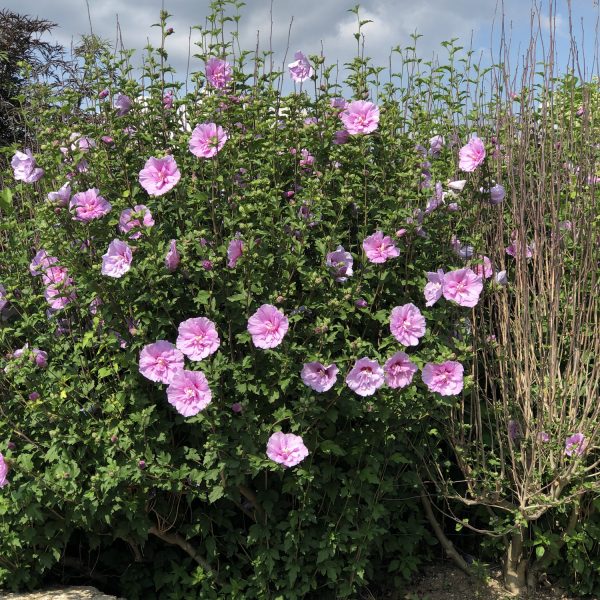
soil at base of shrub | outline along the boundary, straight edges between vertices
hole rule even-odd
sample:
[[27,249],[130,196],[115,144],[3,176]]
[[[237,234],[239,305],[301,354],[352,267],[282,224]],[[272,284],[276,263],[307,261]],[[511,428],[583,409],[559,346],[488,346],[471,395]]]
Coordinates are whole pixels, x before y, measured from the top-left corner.
[[[499,570],[490,570],[488,578],[470,577],[454,566],[447,564],[437,564],[426,567],[422,577],[402,592],[376,599],[379,600],[514,600],[515,597],[507,593],[501,585],[501,574]],[[556,586],[549,585],[545,587],[543,586],[526,597],[530,600],[577,600],[574,596],[567,594]],[[371,600],[376,597],[371,596]]]

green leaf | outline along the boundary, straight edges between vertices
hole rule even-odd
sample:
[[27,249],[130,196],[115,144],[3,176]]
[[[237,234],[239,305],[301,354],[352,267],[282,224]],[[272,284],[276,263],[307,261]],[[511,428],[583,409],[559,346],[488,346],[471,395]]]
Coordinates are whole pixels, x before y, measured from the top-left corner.
[[214,486],[208,496],[209,503],[213,503],[217,501],[219,499],[224,496],[224,490],[222,486],[218,485]]
[[9,188],[5,188],[0,191],[0,209],[7,214],[12,212],[13,210],[12,200],[13,196],[12,190]]

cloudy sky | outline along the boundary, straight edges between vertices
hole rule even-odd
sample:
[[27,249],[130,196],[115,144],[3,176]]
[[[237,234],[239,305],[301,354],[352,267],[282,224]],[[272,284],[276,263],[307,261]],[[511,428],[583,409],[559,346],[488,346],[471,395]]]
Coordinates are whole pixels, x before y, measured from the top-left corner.
[[[440,50],[440,41],[456,38],[484,54],[484,60],[489,58],[492,36],[498,36],[503,14],[507,34],[511,39],[515,55],[528,45],[532,5],[527,0],[465,0],[362,0],[361,5],[361,18],[373,20],[364,27],[366,54],[385,67],[392,47],[410,43],[410,33],[418,32],[424,36],[419,41],[420,55],[427,59]],[[168,21],[176,32],[166,40],[170,59],[179,73],[185,73],[188,57],[190,25],[204,25],[210,0],[86,0],[62,0],[3,0],[3,6],[16,12],[42,17],[59,24],[52,35],[55,40],[68,47],[83,33],[90,33],[90,20],[93,32],[110,41],[115,42],[118,18],[125,47],[141,49],[149,42],[157,44],[159,29],[149,27],[157,21],[162,4],[173,15]],[[291,61],[294,51],[301,50],[307,54],[319,54],[322,47],[328,63],[339,61],[340,65],[351,58],[356,50],[356,16],[348,11],[359,0],[273,0],[272,44],[278,66],[282,64],[286,48],[289,28],[292,22],[287,63]],[[241,47],[249,49],[255,48],[258,33],[262,49],[268,49],[269,43],[271,0],[247,0],[239,26]],[[599,13],[598,0],[573,0],[573,25],[588,57],[588,71],[596,40],[596,30]],[[560,61],[567,58],[569,45],[567,0],[556,0],[555,21]],[[549,24],[548,0],[537,0],[540,4],[542,28],[547,31]],[[201,64],[192,58],[191,71],[200,70]]]

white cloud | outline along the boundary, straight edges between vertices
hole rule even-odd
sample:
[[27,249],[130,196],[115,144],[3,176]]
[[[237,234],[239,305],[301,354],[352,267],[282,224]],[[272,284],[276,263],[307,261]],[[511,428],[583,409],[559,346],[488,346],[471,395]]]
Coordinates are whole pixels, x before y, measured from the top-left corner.
[[[440,41],[456,38],[465,46],[469,44],[472,34],[480,47],[486,47],[493,22],[497,25],[501,18],[496,0],[365,0],[361,4],[361,18],[374,21],[364,27],[366,53],[378,65],[387,66],[391,47],[411,43],[411,33],[423,33],[417,44],[420,56],[427,59],[440,50]],[[356,54],[356,16],[347,11],[356,0],[274,0],[272,33],[270,19],[271,0],[247,0],[240,23],[239,40],[242,48],[254,50],[259,30],[261,50],[268,50],[270,43],[275,53],[274,62],[277,67],[282,65],[288,42],[289,24],[294,19],[289,40],[288,63],[295,50],[300,49],[306,54],[319,54],[322,46],[327,62],[345,63]],[[160,41],[158,29],[149,27],[157,22],[162,0],[89,0],[93,31],[114,43],[118,17],[125,46],[141,51],[148,41],[155,45]],[[60,25],[53,33],[54,38],[67,46],[81,34],[90,32],[85,0],[57,0],[41,3],[37,0],[4,0],[4,8],[35,15],[55,21]],[[171,62],[183,78],[188,58],[188,38],[190,25],[204,25],[210,0],[165,0],[165,8],[174,15],[168,20],[176,32],[166,40]],[[515,34],[527,42],[530,6],[521,0],[504,0],[507,24],[515,23]],[[563,15],[557,15],[556,26],[564,30],[565,21]],[[198,31],[193,31],[191,54],[197,50],[193,43],[198,37]],[[192,64],[195,69],[202,67],[192,58]],[[550,25],[546,17],[545,27]]]

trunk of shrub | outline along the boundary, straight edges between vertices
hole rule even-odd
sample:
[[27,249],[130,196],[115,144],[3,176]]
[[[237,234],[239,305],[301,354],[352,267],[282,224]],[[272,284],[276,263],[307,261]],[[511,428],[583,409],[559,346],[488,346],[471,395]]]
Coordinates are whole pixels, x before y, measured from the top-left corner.
[[527,574],[528,560],[524,555],[523,547],[524,537],[524,529],[520,527],[512,533],[506,552],[504,571],[504,584],[506,589],[511,593],[515,595],[519,594],[525,591],[527,587]]

